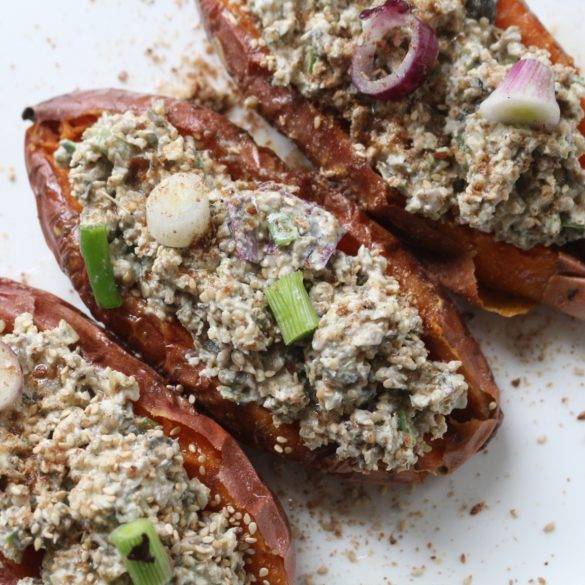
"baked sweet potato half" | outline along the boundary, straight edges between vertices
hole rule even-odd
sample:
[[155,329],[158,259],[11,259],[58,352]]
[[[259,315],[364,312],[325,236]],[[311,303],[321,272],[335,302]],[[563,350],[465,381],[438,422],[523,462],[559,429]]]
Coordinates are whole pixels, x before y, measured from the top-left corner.
[[[14,585],[23,577],[38,577],[40,569],[66,581],[70,571],[76,583],[86,574],[107,582],[131,582],[112,551],[84,532],[91,527],[107,534],[113,517],[131,516],[151,505],[141,500],[143,491],[156,488],[157,507],[147,517],[174,522],[184,541],[174,542],[173,554],[177,572],[174,582],[189,582],[188,564],[182,561],[176,547],[190,551],[189,539],[201,548],[217,537],[219,562],[208,571],[219,570],[221,560],[235,563],[230,582],[244,582],[246,575],[283,585],[293,583],[293,549],[287,520],[278,502],[260,478],[234,439],[212,420],[196,412],[193,407],[152,370],[120,348],[104,331],[68,304],[50,294],[0,278],[0,315],[1,389],[0,434],[5,457],[0,473],[3,493],[0,551],[22,557],[20,565],[0,555],[0,584]],[[186,536],[192,521],[169,519],[164,509],[175,505],[165,488],[170,480],[181,497],[177,504],[188,513],[189,507],[207,514],[225,514],[225,527],[219,527],[206,542],[193,532]],[[7,408],[7,357],[3,351],[8,347],[17,362],[22,386],[12,406]],[[149,465],[160,446],[165,449],[158,476]],[[200,549],[192,558],[206,566],[214,555]],[[186,476],[197,485],[197,498],[209,491],[204,501],[193,501]],[[126,442],[137,445],[131,452],[132,469],[128,470],[128,453],[115,447]],[[94,543],[77,550],[79,532]],[[76,555],[75,561],[55,551],[56,544]],[[33,542],[40,550],[50,549],[50,559],[43,563],[41,550],[34,552]],[[104,509],[100,497],[122,501]],[[85,431],[100,440],[99,444],[77,435]],[[210,517],[200,517],[198,522],[207,526]],[[148,452],[140,452],[143,438]],[[107,423],[107,417],[116,417],[116,423]],[[171,456],[178,468],[169,468]],[[29,493],[32,500],[29,508],[25,502]],[[217,573],[217,578],[226,578],[227,573]],[[60,489],[70,492],[65,499]],[[87,511],[97,509],[94,517]],[[113,489],[120,486],[128,493]],[[60,409],[62,401],[68,409]]]
[[[545,304],[578,318],[585,318],[584,210],[583,175],[578,162],[584,148],[577,129],[582,113],[579,103],[579,82],[572,62],[522,0],[451,0],[441,3],[430,0],[374,2],[317,2],[305,9],[295,3],[218,0],[198,0],[203,20],[226,66],[244,96],[253,98],[261,115],[292,140],[327,177],[370,216],[402,237],[440,282],[475,305],[509,316],[528,311],[534,305]],[[530,65],[553,62],[563,117],[554,137],[539,127],[532,132],[503,124],[488,126],[476,111],[520,57],[527,57]],[[399,28],[410,28],[413,41],[402,66],[410,68],[400,80],[383,72],[386,58],[395,69],[408,45]],[[561,144],[566,130],[573,151],[552,155],[546,143]],[[382,48],[384,34],[395,41],[390,47]],[[566,189],[572,189],[573,197],[565,208]],[[551,75],[548,64],[541,73]]]
[[[44,234],[59,263],[94,316],[153,367],[191,394],[200,408],[247,443],[331,472],[383,481],[418,482],[427,476],[451,472],[485,445],[501,419],[498,390],[483,355],[454,306],[426,276],[421,267],[390,233],[365,217],[352,203],[310,174],[291,172],[271,151],[258,147],[249,135],[218,114],[189,103],[114,90],[67,94],[26,110],[24,118],[34,121],[26,136],[26,162]],[[118,236],[109,235],[115,283],[124,302],[120,308],[105,309],[97,303],[80,249],[80,233],[88,222],[104,223]],[[200,194],[175,218],[159,223],[152,203],[170,192],[179,197]],[[182,244],[186,219],[201,208],[193,229],[208,232]],[[93,169],[76,165],[83,158]]]

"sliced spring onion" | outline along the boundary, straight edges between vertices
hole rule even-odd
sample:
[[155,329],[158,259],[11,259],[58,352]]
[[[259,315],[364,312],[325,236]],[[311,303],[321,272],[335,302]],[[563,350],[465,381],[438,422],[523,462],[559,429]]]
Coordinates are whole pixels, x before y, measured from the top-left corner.
[[280,212],[270,213],[268,220],[268,227],[272,240],[279,246],[284,247],[289,245],[298,239],[299,233],[291,218],[287,214]]
[[17,356],[8,345],[0,341],[0,412],[11,409],[18,399],[22,391],[24,384],[24,379],[21,367]]
[[80,246],[94,296],[97,303],[101,308],[112,309],[120,307],[123,301],[115,282],[110,255],[106,226],[101,224],[86,224],[80,226]]
[[318,326],[319,319],[313,307],[303,282],[303,275],[300,270],[279,279],[265,291],[265,295],[276,320],[285,344],[289,345],[313,333]]
[[208,232],[211,218],[207,188],[201,176],[197,173],[183,173],[174,174],[162,180],[151,192],[146,203],[146,214],[148,230],[154,239],[164,246],[176,248],[186,248],[201,238]]
[[552,129],[559,124],[561,115],[555,92],[555,82],[552,69],[548,66],[535,59],[523,59],[514,65],[498,88],[481,104],[479,112],[487,119],[492,122],[513,125],[524,125]]
[[171,580],[173,573],[169,558],[152,523],[149,519],[140,519],[120,526],[111,533],[110,538],[124,560],[125,565],[134,585],[165,585]]

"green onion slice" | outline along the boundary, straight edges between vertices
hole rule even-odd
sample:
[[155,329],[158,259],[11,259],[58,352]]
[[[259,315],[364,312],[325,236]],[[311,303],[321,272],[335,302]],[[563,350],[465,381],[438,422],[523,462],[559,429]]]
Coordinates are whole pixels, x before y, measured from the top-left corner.
[[169,558],[165,549],[161,542],[152,522],[148,519],[140,519],[120,526],[113,531],[110,536],[111,540],[123,558],[125,566],[134,585],[165,585],[172,579],[173,572]]
[[283,247],[289,245],[299,238],[299,233],[290,216],[281,212],[270,213],[268,217],[268,227],[272,240],[279,246]]
[[115,282],[109,249],[106,226],[101,224],[89,225],[80,225],[80,246],[94,296],[97,303],[101,308],[112,309],[120,307],[123,303]]
[[265,291],[265,296],[277,322],[285,344],[289,345],[313,333],[318,326],[319,319],[313,307],[303,282],[303,275],[300,270],[279,279]]

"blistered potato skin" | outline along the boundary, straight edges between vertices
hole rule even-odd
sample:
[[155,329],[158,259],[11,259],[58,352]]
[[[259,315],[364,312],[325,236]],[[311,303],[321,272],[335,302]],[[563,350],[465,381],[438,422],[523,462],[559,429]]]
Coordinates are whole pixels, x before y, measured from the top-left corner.
[[[71,306],[52,295],[0,277],[0,320],[4,321],[9,332],[17,316],[24,312],[32,313],[35,325],[42,330],[56,327],[61,319],[68,322],[80,337],[79,346],[85,358],[95,364],[113,369],[135,377],[140,387],[141,395],[134,407],[136,413],[153,419],[160,423],[167,434],[172,430],[180,443],[186,469],[190,477],[197,477],[210,488],[212,494],[220,494],[223,506],[230,504],[243,513],[247,512],[258,526],[256,552],[247,570],[258,576],[258,570],[264,566],[270,569],[271,583],[289,585],[293,583],[294,554],[289,526],[285,515],[276,499],[256,473],[252,465],[234,439],[216,423],[207,417],[198,413],[183,399],[167,389],[165,380],[143,363],[122,349],[109,335]],[[41,559],[39,554],[28,550],[21,565],[8,562],[0,556],[0,585],[14,585],[23,577],[36,575]],[[187,449],[190,443],[196,444],[206,457],[205,475],[200,475],[198,457]]]
[[[388,227],[410,245],[433,277],[447,288],[477,306],[507,316],[522,314],[539,304],[545,304],[580,319],[585,319],[585,245],[568,247],[564,250],[540,246],[527,251],[502,242],[497,242],[489,235],[448,220],[434,221],[405,211],[403,195],[387,187],[382,178],[356,150],[347,133],[333,117],[319,110],[318,105],[304,98],[293,88],[272,86],[271,73],[263,66],[263,57],[268,50],[254,42],[261,36],[255,22],[243,8],[246,2],[236,3],[227,0],[197,0],[207,30],[227,69],[244,95],[254,97],[260,113],[284,134],[290,137],[316,166],[326,171],[329,179],[368,214],[383,225]],[[556,60],[569,64],[573,63],[522,0],[498,0],[497,5],[497,25],[502,26],[518,25],[527,43],[547,48]],[[319,125],[313,122],[319,116]]]
[[191,335],[176,321],[162,321],[145,311],[144,302],[134,296],[127,296],[121,309],[104,311],[95,305],[79,250],[77,233],[79,206],[71,197],[66,171],[58,168],[53,158],[53,152],[60,137],[78,138],[83,130],[102,112],[144,112],[155,98],[116,90],[102,90],[64,95],[25,111],[34,124],[27,133],[25,150],[30,182],[36,195],[39,217],[47,241],[62,268],[92,313],[133,350],[174,383],[179,383],[196,395],[197,403],[216,420],[246,442],[272,452],[278,435],[286,437],[290,452],[282,456],[349,477],[381,482],[393,481],[416,483],[428,476],[451,472],[485,445],[500,423],[499,393],[489,368],[476,342],[470,335],[451,301],[426,277],[422,268],[390,233],[368,219],[343,195],[333,190],[314,175],[289,171],[271,151],[258,147],[247,134],[218,114],[176,100],[164,99],[169,121],[183,134],[191,134],[199,147],[207,149],[215,160],[225,165],[232,178],[279,181],[298,186],[300,196],[321,205],[334,213],[348,231],[343,243],[346,251],[355,252],[360,245],[382,247],[389,261],[389,270],[411,297],[423,320],[426,341],[434,358],[446,361],[459,360],[470,387],[468,408],[450,419],[450,431],[444,439],[433,443],[433,449],[413,470],[397,473],[381,470],[365,474],[349,461],[340,461],[330,449],[311,451],[302,444],[296,425],[274,425],[270,411],[256,405],[238,405],[221,397],[214,380],[199,377],[199,369],[188,365],[187,355],[193,346]]

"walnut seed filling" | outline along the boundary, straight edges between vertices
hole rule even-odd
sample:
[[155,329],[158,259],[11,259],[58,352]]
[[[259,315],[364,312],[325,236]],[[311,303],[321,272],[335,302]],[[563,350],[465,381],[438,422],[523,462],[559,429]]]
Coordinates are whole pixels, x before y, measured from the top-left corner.
[[[467,386],[457,362],[443,363],[431,360],[422,338],[422,320],[394,279],[387,275],[387,262],[378,250],[362,247],[355,257],[336,249],[344,231],[334,215],[297,197],[295,187],[271,183],[234,182],[207,152],[199,150],[192,137],[182,136],[166,119],[162,102],[154,102],[147,114],[105,114],[87,131],[71,153],[61,146],[56,158],[69,169],[73,195],[83,203],[82,222],[108,225],[113,268],[119,287],[143,298],[149,311],[161,318],[175,318],[192,334],[194,345],[190,364],[203,367],[202,375],[217,379],[221,395],[240,404],[256,403],[272,411],[275,423],[298,423],[303,443],[311,449],[333,445],[338,456],[367,471],[382,468],[402,470],[412,467],[429,448],[428,441],[445,435],[447,415],[467,404]],[[211,222],[205,237],[181,249],[164,246],[154,239],[145,216],[146,201],[157,184],[178,173],[195,173],[206,187]],[[318,325],[301,339],[286,345],[264,293],[281,278],[299,272]],[[142,169],[138,179],[132,169]]]
[[17,355],[25,377],[24,393],[14,409],[0,414],[0,553],[18,563],[27,547],[44,551],[41,577],[22,579],[18,585],[63,584],[79,585],[100,584],[132,585],[122,558],[110,540],[111,532],[122,524],[141,518],[150,519],[171,560],[174,584],[227,585],[246,583],[243,527],[234,524],[228,510],[206,511],[210,496],[209,489],[198,480],[187,477],[179,444],[150,421],[133,415],[132,403],[139,398],[139,388],[134,378],[88,363],[75,347],[79,337],[64,320],[54,330],[38,331],[30,314],[22,314],[16,320],[13,332],[0,337]]
[[[501,30],[484,18],[477,20],[467,10],[465,0],[410,0],[415,15],[434,29],[440,45],[439,61],[421,89],[398,101],[380,101],[359,94],[349,77],[352,54],[362,35],[362,20],[358,17],[363,10],[384,3],[380,0],[249,0],[248,5],[261,26],[263,38],[271,52],[266,64],[273,72],[274,85],[293,85],[305,96],[336,112],[348,125],[357,149],[364,154],[387,182],[405,196],[407,210],[436,220],[447,216],[524,249],[545,245],[562,244],[585,237],[585,174],[578,160],[585,154],[585,140],[578,129],[583,117],[581,100],[585,94],[585,83],[573,68],[557,64],[552,66],[562,121],[553,129],[531,128],[487,121],[479,111],[481,104],[491,95],[518,61],[529,58],[551,65],[549,52],[523,45],[517,27]],[[402,54],[400,48],[391,46],[390,57]]]

